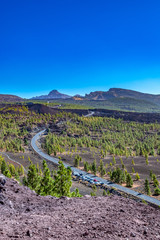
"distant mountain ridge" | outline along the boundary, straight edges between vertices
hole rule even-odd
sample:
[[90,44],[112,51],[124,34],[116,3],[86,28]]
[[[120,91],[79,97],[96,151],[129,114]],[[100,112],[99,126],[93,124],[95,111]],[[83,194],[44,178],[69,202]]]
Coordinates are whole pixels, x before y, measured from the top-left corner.
[[53,90],[47,95],[45,95],[37,96],[30,99],[34,100],[38,100],[65,99],[73,98],[75,100],[102,100],[110,100],[116,98],[132,98],[138,100],[143,100],[154,103],[155,104],[160,105],[160,94],[157,95],[139,92],[137,91],[119,88],[111,88],[107,91],[99,91],[91,92],[83,97],[82,96],[78,94],[73,97],[66,94],[63,94],[57,91],[58,90]]
[[160,105],[160,93],[159,95],[155,95],[146,93],[142,93],[137,91],[130,90],[118,88],[110,88],[109,91],[99,91],[91,92],[90,94],[86,94],[85,97],[85,99],[90,100],[108,100],[114,98],[133,98],[138,100],[143,100],[154,103],[158,105]]
[[57,91],[58,90],[53,90],[47,95],[45,95],[37,96],[30,99],[35,100],[44,100],[63,99],[72,99],[76,101],[83,100],[88,100],[103,101],[107,100],[112,101],[112,100],[122,98],[127,99],[127,98],[131,99],[147,101],[147,102],[155,104],[159,106],[160,106],[160,94],[157,95],[139,92],[137,91],[119,88],[111,88],[107,91],[99,91],[91,92],[83,97],[82,96],[77,94],[78,95],[73,96],[73,97],[66,94],[63,94]]
[[34,100],[42,100],[57,99],[64,99],[71,98],[71,96],[64,94],[61,93],[56,90],[52,90],[48,95],[45,95],[37,96],[30,99]]
[[[43,100],[53,102],[57,102],[63,106],[61,107],[71,107],[75,108],[80,106],[86,108],[92,108],[107,109],[125,111],[143,112],[160,113],[160,94],[156,95],[152,94],[144,93],[136,91],[119,88],[111,88],[107,91],[99,91],[91,92],[83,96],[78,94],[74,96],[70,96],[66,94],[61,93],[56,90],[52,90],[48,95],[43,95],[36,97],[31,98],[31,103],[33,99],[34,100]],[[27,100],[14,95],[4,94],[0,94],[0,103],[6,102],[15,103],[26,101]]]

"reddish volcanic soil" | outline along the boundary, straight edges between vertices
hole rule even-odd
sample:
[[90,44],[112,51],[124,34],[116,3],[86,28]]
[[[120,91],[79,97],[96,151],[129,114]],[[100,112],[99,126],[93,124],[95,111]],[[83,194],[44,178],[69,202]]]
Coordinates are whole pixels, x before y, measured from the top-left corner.
[[143,239],[160,239],[160,210],[128,199],[116,196],[94,197],[86,196],[82,198],[74,198],[70,199],[65,197],[60,198],[46,197],[38,196],[32,191],[25,187],[21,186],[13,180],[8,179],[4,189],[0,195],[0,239],[33,239],[46,240],[57,239],[64,240],[68,239],[73,240],[85,239],[89,240],[96,239],[111,240],[123,239],[130,240],[134,239],[138,240]]

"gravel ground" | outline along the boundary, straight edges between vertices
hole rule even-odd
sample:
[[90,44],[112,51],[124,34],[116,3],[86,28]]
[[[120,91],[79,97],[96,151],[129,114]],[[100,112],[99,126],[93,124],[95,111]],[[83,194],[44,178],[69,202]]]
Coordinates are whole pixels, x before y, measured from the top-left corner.
[[116,196],[94,197],[86,196],[82,198],[73,198],[71,199],[66,197],[58,198],[37,196],[34,192],[27,188],[19,185],[15,180],[8,179],[4,189],[0,194],[0,239],[39,239],[47,240],[58,239],[63,240],[68,239],[73,240],[88,239],[86,240],[97,239],[110,239],[114,240],[121,239],[131,240],[134,239],[138,240],[143,239],[160,239],[160,210],[151,207],[141,203],[136,203],[135,201],[125,198]]

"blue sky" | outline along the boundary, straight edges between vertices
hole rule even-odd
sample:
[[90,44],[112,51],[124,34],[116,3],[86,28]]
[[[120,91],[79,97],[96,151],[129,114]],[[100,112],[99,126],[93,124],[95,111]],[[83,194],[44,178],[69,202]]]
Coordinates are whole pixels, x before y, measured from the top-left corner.
[[0,2],[0,28],[1,32],[0,43],[0,93],[8,93],[17,95],[28,98],[37,95],[46,94],[54,88],[62,92],[73,95],[78,93],[82,94],[97,90],[107,91],[111,87],[118,87],[151,93],[160,94],[160,0],[154,0],[150,1],[138,0],[131,1],[125,0],[116,0],[112,1],[108,0],[62,0],[6,0]]

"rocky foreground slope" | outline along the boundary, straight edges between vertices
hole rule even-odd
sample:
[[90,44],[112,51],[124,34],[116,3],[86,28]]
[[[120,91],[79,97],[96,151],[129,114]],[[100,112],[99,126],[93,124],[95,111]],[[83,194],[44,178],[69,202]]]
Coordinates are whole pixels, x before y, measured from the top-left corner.
[[41,239],[45,240],[58,239],[69,239],[74,240],[85,239],[89,240],[94,239],[113,239],[111,240],[124,239],[128,240],[135,239],[139,240],[142,239],[160,239],[160,209],[156,209],[141,203],[136,203],[135,201],[116,196],[96,197],[92,197],[86,196],[82,198],[74,198],[70,199],[65,197],[59,199],[48,196],[48,197],[37,196],[34,192],[27,188],[19,185],[18,183],[8,178],[4,189],[0,194],[0,239]]

